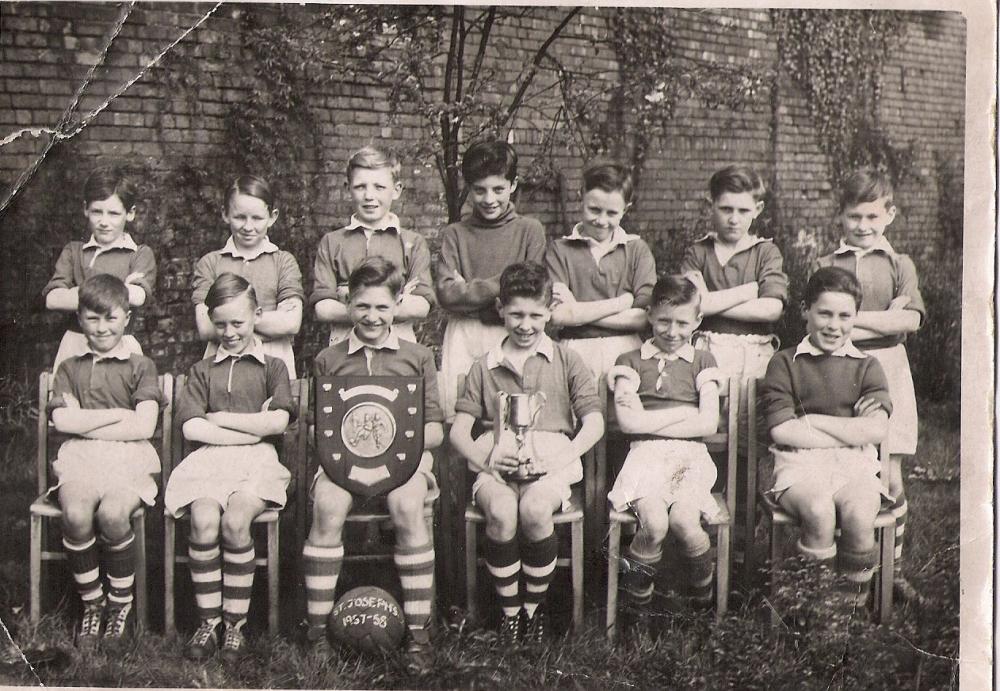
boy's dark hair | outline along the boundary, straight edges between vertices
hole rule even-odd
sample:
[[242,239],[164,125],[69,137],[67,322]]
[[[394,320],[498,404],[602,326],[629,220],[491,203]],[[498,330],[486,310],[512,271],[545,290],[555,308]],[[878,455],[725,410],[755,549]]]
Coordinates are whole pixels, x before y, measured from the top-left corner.
[[112,165],[94,169],[85,181],[83,193],[86,206],[95,201],[102,201],[114,195],[118,196],[127,212],[135,206],[138,196],[137,188],[134,183],[121,168]]
[[846,177],[842,185],[839,208],[840,211],[864,203],[870,203],[885,197],[887,209],[893,205],[894,189],[889,176],[884,172],[868,168],[863,168],[854,171]]
[[599,160],[588,165],[583,172],[583,189],[584,193],[596,188],[608,193],[617,192],[621,193],[626,204],[631,204],[633,195],[633,180],[631,171],[627,166],[613,161]]
[[836,267],[824,267],[819,269],[809,278],[803,298],[804,306],[808,309],[818,300],[821,294],[828,292],[844,293],[853,297],[856,307],[860,309],[862,298],[862,288],[856,276],[847,270]]
[[715,172],[711,177],[709,183],[709,190],[711,198],[715,202],[723,193],[750,193],[756,203],[764,198],[766,191],[762,178],[754,169],[748,166],[730,165]]
[[552,282],[547,270],[540,263],[528,261],[509,265],[501,274],[500,281],[499,300],[502,305],[508,305],[514,298],[521,297],[536,299],[548,305],[552,299]]
[[696,285],[689,279],[683,275],[676,274],[665,276],[659,279],[653,288],[650,306],[650,311],[663,304],[678,306],[694,303],[700,309],[700,294]]
[[363,260],[351,273],[348,280],[349,294],[353,295],[362,288],[383,286],[387,288],[393,296],[398,296],[402,290],[403,282],[403,277],[397,266],[389,260],[381,256],[373,255]]
[[97,274],[86,279],[81,285],[78,294],[78,309],[87,309],[93,312],[107,316],[116,308],[121,308],[125,313],[129,313],[128,291],[127,287],[122,280],[115,276],[108,274]]
[[348,184],[350,184],[354,170],[359,169],[370,169],[375,170],[383,168],[389,169],[394,183],[399,181],[401,173],[401,163],[396,153],[392,150],[386,147],[370,144],[354,152],[349,159],[346,170]]
[[485,140],[475,142],[466,149],[462,159],[462,174],[466,185],[471,185],[487,177],[494,175],[501,176],[513,183],[517,175],[517,167],[518,157],[513,147],[506,142],[499,140]]
[[251,175],[245,175],[237,178],[227,190],[224,202],[224,206],[228,211],[228,206],[233,197],[237,194],[242,194],[261,199],[265,203],[268,210],[272,210],[275,206],[274,199],[274,194],[271,187],[267,181],[257,176]]
[[246,293],[249,297],[255,309],[258,305],[256,293],[252,285],[243,277],[231,272],[224,272],[217,277],[210,287],[205,299],[205,303],[210,312],[218,307],[231,301]]

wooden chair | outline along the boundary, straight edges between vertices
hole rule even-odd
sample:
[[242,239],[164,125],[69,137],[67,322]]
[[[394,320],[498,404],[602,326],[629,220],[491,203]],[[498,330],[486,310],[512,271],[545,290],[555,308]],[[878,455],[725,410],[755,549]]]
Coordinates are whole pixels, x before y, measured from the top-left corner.
[[[716,579],[716,619],[721,621],[728,608],[731,545],[732,537],[731,530],[735,514],[737,453],[738,443],[736,430],[738,417],[740,383],[737,377],[729,377],[728,386],[720,387],[720,409],[725,410],[727,397],[729,401],[727,431],[710,435],[702,440],[710,452],[726,454],[726,483],[724,493],[712,492],[718,508],[717,515],[707,522],[707,527],[716,533],[717,554],[715,575]],[[631,511],[618,512],[612,509],[609,514],[610,524],[609,534],[606,630],[609,641],[614,641],[617,634],[617,603],[618,597],[619,563],[621,556],[621,536],[624,525],[633,528],[637,525],[636,515]]]
[[[376,508],[365,507],[352,509],[345,520],[347,525],[364,525],[367,532],[365,543],[375,542],[377,533],[383,528],[392,527],[392,521],[387,509],[380,506]],[[309,450],[304,472],[300,481],[299,489],[305,499],[303,503],[302,526],[302,541],[304,542],[310,527],[311,513],[308,507],[312,505],[311,486],[319,467],[318,461],[315,457],[314,430],[311,424],[308,435]],[[440,488],[433,488],[425,497],[423,514],[429,537],[431,549],[434,549],[434,529],[435,505],[440,496]],[[394,555],[387,553],[371,553],[367,554],[345,554],[343,562],[369,562],[392,561]],[[431,598],[431,619],[435,616],[436,604],[436,578],[432,581]],[[309,387],[313,385],[313,379],[305,381],[304,395],[310,400],[311,391]]]
[[[582,630],[584,618],[584,493],[578,485],[573,487],[569,507],[554,514],[553,521],[556,526],[569,524],[571,529],[571,555],[569,559],[557,558],[557,567],[570,566],[573,599],[572,624],[574,631]],[[481,510],[474,505],[470,498],[465,511],[465,531],[466,559],[465,563],[467,603],[467,611],[470,619],[478,620],[477,594],[478,588],[478,566],[486,562],[478,557],[478,525],[485,525],[486,519]],[[595,464],[594,451],[590,450],[584,459],[584,469]],[[459,397],[464,389],[465,377],[460,375],[458,382]],[[587,470],[585,470],[584,485],[587,481]]]
[[[879,573],[874,582],[875,591],[874,598],[876,619],[881,624],[891,616],[892,607],[895,536],[895,517],[890,509],[882,507],[875,521],[876,541],[879,547]],[[771,527],[769,535],[769,550],[772,588],[774,580],[774,571],[783,558],[782,549],[783,543],[782,528],[798,526],[798,519],[784,509],[761,487],[757,492],[759,503]],[[751,379],[748,383],[748,429],[756,431],[758,422],[757,417],[756,391],[759,380]],[[748,496],[752,496],[759,483],[757,476],[758,472],[757,445],[749,444],[748,475],[749,481]],[[887,447],[884,441],[879,448],[882,484],[888,485],[889,472]],[[771,607],[771,621],[774,625],[779,618],[778,612]],[[748,548],[747,559],[751,555]]]
[[[47,520],[61,518],[62,512],[55,498],[48,496],[49,480],[48,446],[50,429],[54,430],[46,413],[53,376],[50,372],[43,371],[39,378],[36,468],[39,496],[30,506],[31,537],[30,544],[30,617],[33,625],[40,621],[42,562],[66,559],[63,550],[47,550]],[[145,508],[141,503],[131,516],[132,529],[135,535],[135,577],[134,586],[137,621],[143,627],[149,627],[145,527]],[[161,409],[154,441],[159,438],[161,463],[169,463],[172,439],[173,379],[169,373],[159,376],[160,386],[167,404]]]
[[[253,520],[253,525],[266,525],[266,554],[255,558],[256,567],[266,566],[268,585],[268,632],[273,635],[278,634],[280,589],[279,580],[279,525],[281,510],[268,508]],[[298,419],[290,424],[283,435],[281,461],[293,475],[289,488],[295,488],[297,475],[303,471],[302,455],[305,450],[306,415],[308,403],[308,380],[296,379],[291,382],[292,397],[296,404]],[[175,584],[175,564],[189,562],[187,555],[176,553],[177,520],[164,508],[164,562],[165,594],[164,598],[165,634],[176,633]],[[165,489],[171,470],[183,459],[186,452],[190,450],[184,442],[180,422],[174,425],[175,440],[173,457],[163,465],[163,485]],[[186,374],[177,377],[176,393],[179,398],[186,382]],[[297,500],[292,491],[288,501]],[[180,520],[187,521],[187,515]]]

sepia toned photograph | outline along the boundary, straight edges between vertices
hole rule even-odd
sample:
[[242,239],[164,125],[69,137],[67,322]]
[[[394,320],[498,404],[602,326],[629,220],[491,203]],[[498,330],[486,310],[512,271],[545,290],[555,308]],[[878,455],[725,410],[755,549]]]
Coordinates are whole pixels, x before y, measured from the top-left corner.
[[0,487],[0,685],[89,687],[529,689],[981,689],[992,679],[996,191],[996,9],[985,3],[864,7],[322,4],[214,2],[0,2]]

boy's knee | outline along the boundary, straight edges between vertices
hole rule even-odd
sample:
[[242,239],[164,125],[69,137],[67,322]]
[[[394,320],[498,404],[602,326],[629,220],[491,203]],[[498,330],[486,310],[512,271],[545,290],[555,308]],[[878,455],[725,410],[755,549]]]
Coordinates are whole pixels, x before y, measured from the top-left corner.
[[426,492],[411,488],[400,488],[388,494],[387,499],[388,510],[395,524],[404,523],[410,524],[421,521],[423,517],[424,500]]
[[664,541],[670,528],[670,522],[667,511],[665,506],[660,510],[651,510],[637,511],[637,519],[641,532],[650,540],[658,544]]
[[96,516],[102,534],[110,538],[121,538],[130,531],[132,507],[119,502],[104,501],[98,508]]
[[545,527],[551,523],[553,514],[552,508],[549,503],[538,497],[526,496],[522,498],[518,508],[519,520],[522,526],[527,530],[540,527]]
[[242,512],[226,511],[222,516],[220,527],[223,541],[228,544],[233,545],[245,545],[250,539],[250,526],[253,519]]
[[836,525],[836,510],[834,504],[829,498],[812,497],[796,503],[796,508],[799,518],[804,527],[815,532],[824,531],[833,531]]
[[64,533],[77,538],[86,536],[91,534],[93,530],[94,518],[94,513],[92,507],[81,503],[70,502],[62,507],[62,516],[61,520]]
[[678,507],[670,512],[671,529],[676,537],[683,545],[690,546],[703,542],[706,533],[701,525],[700,512],[696,509],[688,509]]
[[494,530],[506,536],[513,536],[517,529],[518,519],[518,504],[516,497],[496,497],[486,506],[481,507],[489,525],[493,526]]
[[195,540],[203,543],[217,541],[219,534],[219,514],[215,511],[199,508],[192,506],[189,517],[190,523],[191,537]]
[[313,504],[311,529],[309,535],[309,540],[315,544],[326,544],[324,540],[333,540],[339,544],[343,531],[349,509],[338,502],[323,502],[317,497]]

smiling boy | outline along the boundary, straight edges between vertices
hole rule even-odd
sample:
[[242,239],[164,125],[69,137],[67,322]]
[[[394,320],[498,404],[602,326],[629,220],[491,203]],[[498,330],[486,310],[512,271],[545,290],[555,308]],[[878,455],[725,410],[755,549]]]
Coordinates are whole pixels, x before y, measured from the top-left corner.
[[314,266],[314,287],[309,299],[318,321],[331,323],[330,345],[345,339],[353,326],[347,308],[348,280],[352,272],[368,256],[381,256],[393,263],[402,273],[404,282],[401,299],[395,314],[397,336],[416,343],[413,321],[425,319],[435,301],[430,270],[430,253],[426,242],[420,234],[400,227],[400,220],[391,209],[402,193],[401,165],[395,154],[376,146],[366,146],[354,153],[349,160],[347,168],[347,187],[354,212],[347,226],[324,235],[320,242]]

